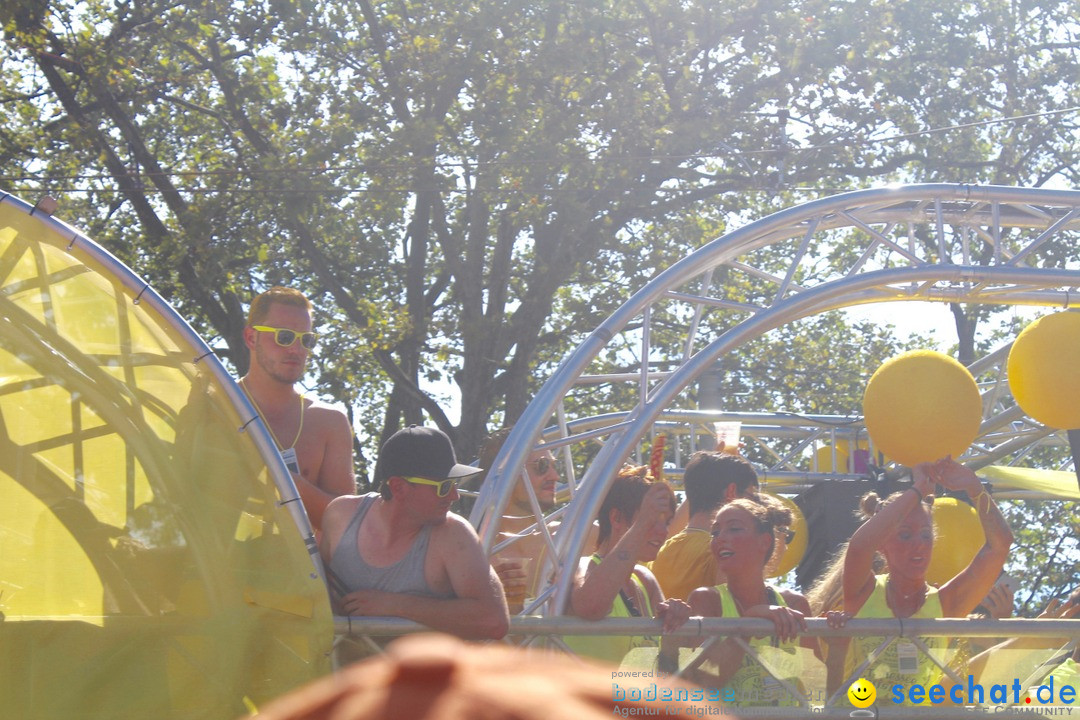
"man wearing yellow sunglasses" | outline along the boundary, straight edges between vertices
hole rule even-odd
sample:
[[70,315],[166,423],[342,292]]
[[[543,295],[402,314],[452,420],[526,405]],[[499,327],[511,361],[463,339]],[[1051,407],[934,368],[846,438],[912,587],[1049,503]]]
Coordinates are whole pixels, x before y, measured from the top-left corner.
[[391,616],[405,618],[466,639],[497,639],[505,635],[509,626],[507,606],[501,583],[487,561],[477,534],[467,520],[449,510],[452,503],[458,499],[457,482],[481,472],[480,468],[459,464],[448,436],[436,428],[412,426],[393,434],[380,449],[374,478],[381,491],[362,496],[345,496],[332,501],[325,512],[320,550],[329,575],[336,612],[356,616]]
[[281,287],[273,287],[257,296],[251,304],[244,337],[250,352],[250,367],[240,382],[254,408],[268,428],[297,486],[302,501],[315,529],[321,529],[323,513],[330,501],[337,496],[355,493],[355,480],[353,472],[353,431],[343,411],[299,394],[293,386],[304,376],[309,353],[316,345],[316,336],[312,331],[312,309],[309,300],[296,289]]

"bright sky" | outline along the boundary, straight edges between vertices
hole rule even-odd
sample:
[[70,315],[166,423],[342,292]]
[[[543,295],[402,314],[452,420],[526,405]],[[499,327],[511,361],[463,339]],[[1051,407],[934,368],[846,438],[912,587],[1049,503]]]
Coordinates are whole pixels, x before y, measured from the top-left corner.
[[[873,320],[880,323],[894,325],[898,337],[906,337],[918,333],[925,334],[929,332],[939,345],[936,349],[947,351],[957,343],[957,336],[954,319],[948,304],[939,302],[908,301],[900,302],[880,303],[849,308],[844,311],[856,318]],[[1052,311],[1051,308],[1015,307],[1009,309],[1013,317],[1020,317],[1028,321]],[[993,326],[979,326],[979,337],[992,330]],[[1003,311],[1002,317],[1007,317]]]

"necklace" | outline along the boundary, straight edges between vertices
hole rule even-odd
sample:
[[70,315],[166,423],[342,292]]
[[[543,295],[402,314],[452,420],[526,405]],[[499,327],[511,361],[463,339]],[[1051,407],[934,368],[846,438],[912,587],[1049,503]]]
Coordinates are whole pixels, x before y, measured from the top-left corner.
[[[897,606],[908,601],[914,597],[922,598],[925,593],[926,587],[925,581],[918,589],[906,594],[901,593],[897,590],[890,577],[887,583],[887,594],[891,590],[893,598],[893,605]],[[921,605],[921,601],[917,604]]]
[[[251,393],[247,387],[244,379],[240,379],[239,383],[247,396],[251,401],[257,413],[270,433],[272,438],[279,449],[286,449],[278,439],[271,425],[261,409],[253,393]],[[298,429],[292,443],[289,447],[294,448],[299,439],[303,429],[304,415],[304,410],[303,395],[299,395],[300,409],[300,420]]]

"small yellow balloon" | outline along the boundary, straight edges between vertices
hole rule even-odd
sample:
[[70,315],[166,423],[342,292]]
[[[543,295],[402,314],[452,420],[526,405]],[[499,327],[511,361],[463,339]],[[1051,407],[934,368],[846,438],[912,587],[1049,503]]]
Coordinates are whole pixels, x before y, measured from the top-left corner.
[[767,493],[781,502],[792,511],[793,519],[790,529],[794,534],[783,553],[774,567],[767,567],[766,577],[779,577],[788,573],[800,563],[805,553],[808,543],[808,526],[802,511],[791,499],[771,493]]
[[929,583],[939,585],[949,581],[967,567],[985,543],[985,535],[975,509],[968,504],[954,498],[940,498],[935,500],[932,509],[932,520],[935,534],[932,555],[927,569],[926,578]]
[[815,453],[815,461],[817,472],[827,473],[835,471],[838,464],[840,468],[839,472],[851,472],[850,444],[845,440],[838,440],[835,444],[836,465],[833,461],[833,445],[827,445],[817,449]]
[[904,353],[884,362],[869,380],[864,394],[863,407],[866,426],[876,448],[897,462],[909,466],[951,455],[955,458],[965,452],[978,435],[981,423],[982,405],[976,382],[967,369],[953,358],[933,350],[916,350]]
[[1080,349],[1080,312],[1060,312],[1037,319],[1026,327],[1015,340],[1009,354],[1007,369],[1010,388],[1013,396],[1024,412],[1037,421],[1051,427],[1061,429],[1080,429],[1080,364],[1077,360]]
[[[840,439],[835,442],[836,454],[836,461],[839,468],[838,472],[847,473],[860,471],[855,465],[850,440]],[[833,461],[833,445],[827,445],[816,449],[814,463],[811,467],[817,467],[816,472],[826,473],[838,471]],[[855,452],[869,450],[869,443],[865,438],[859,438]]]

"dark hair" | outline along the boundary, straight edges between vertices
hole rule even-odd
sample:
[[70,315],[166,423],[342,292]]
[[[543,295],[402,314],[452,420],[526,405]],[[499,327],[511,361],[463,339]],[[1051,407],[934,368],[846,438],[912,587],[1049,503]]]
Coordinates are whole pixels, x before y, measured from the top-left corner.
[[[650,486],[654,484],[647,466],[624,466],[619,472],[608,492],[599,510],[599,532],[597,538],[597,547],[611,536],[612,529],[610,515],[613,509],[618,509],[627,522],[632,522],[638,511],[642,501]],[[671,512],[675,511],[675,496],[671,491]],[[666,487],[671,488],[665,483],[660,483]]]
[[692,456],[685,468],[683,479],[683,483],[691,515],[700,512],[713,510],[722,505],[729,485],[735,484],[737,496],[742,496],[758,485],[758,479],[755,471],[748,461],[740,456],[710,451],[698,451]]
[[730,507],[740,508],[748,512],[754,521],[758,533],[769,533],[772,539],[769,550],[765,556],[765,564],[771,559],[775,545],[775,529],[780,528],[789,528],[794,520],[794,516],[791,510],[780,501],[770,495],[762,494],[756,494],[752,497],[737,498],[725,505],[722,509]]

